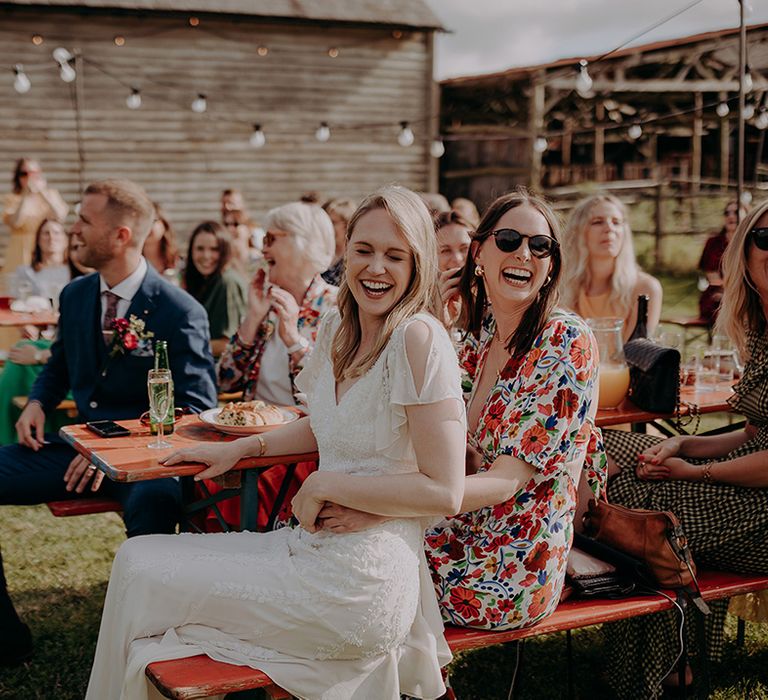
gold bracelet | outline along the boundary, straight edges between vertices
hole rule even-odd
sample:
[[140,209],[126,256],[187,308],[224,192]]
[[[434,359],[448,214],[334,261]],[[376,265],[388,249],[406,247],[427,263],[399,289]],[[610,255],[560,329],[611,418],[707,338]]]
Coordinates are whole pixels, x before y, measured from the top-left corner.
[[255,457],[260,457],[264,456],[267,448],[265,442],[263,438],[260,434],[257,434],[256,437],[259,443],[260,447],[258,455]]
[[715,461],[711,461],[707,463],[702,467],[702,482],[709,484],[713,483],[713,478],[711,474],[711,469]]

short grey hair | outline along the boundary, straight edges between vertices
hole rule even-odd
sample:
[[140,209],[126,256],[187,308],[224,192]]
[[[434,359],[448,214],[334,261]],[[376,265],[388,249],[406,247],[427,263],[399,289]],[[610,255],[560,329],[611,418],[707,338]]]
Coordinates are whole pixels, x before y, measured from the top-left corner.
[[317,273],[327,270],[333,259],[335,248],[335,234],[333,224],[329,216],[319,205],[300,202],[295,202],[272,209],[267,213],[264,226],[268,230],[274,230],[285,231],[293,236],[299,249],[313,266]]

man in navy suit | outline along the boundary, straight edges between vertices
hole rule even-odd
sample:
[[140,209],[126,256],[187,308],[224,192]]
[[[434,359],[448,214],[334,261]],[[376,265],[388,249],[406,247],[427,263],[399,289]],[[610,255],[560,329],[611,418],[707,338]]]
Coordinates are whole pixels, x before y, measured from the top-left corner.
[[[124,484],[109,481],[56,435],[43,435],[45,417],[71,389],[82,421],[137,418],[148,406],[146,382],[148,370],[153,367],[153,340],[167,340],[175,390],[175,404],[198,412],[216,405],[215,373],[210,348],[208,320],[204,308],[187,293],[165,282],[147,263],[140,252],[154,219],[154,206],[142,188],[128,180],[106,180],[91,184],[85,191],[78,217],[71,231],[78,261],[97,272],[73,281],[61,292],[58,334],[49,359],[30,392],[29,400],[16,425],[20,444],[0,447],[0,504],[34,504],[99,492],[121,501],[127,536],[174,532],[180,515],[180,486],[174,478]],[[0,665],[18,664],[32,653],[30,630],[19,619],[7,593],[0,554]],[[130,350],[122,348],[111,354],[113,320],[136,316],[154,336]]]

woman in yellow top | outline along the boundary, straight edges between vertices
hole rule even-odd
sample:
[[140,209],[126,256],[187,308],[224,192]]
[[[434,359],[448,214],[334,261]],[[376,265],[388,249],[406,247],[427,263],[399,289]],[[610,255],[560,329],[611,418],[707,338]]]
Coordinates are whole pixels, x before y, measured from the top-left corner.
[[18,266],[29,264],[35,247],[35,235],[42,222],[47,219],[63,221],[67,214],[69,208],[56,189],[49,188],[38,162],[28,158],[22,158],[17,161],[12,179],[13,192],[6,196],[3,206],[3,220],[10,232],[10,238],[6,249],[3,267],[6,271],[15,270]]
[[662,287],[658,280],[640,269],[636,262],[626,208],[614,195],[593,195],[581,201],[572,212],[562,244],[564,277],[562,295],[564,305],[585,318],[620,318],[624,321],[623,334],[625,342],[634,329],[637,318],[637,299],[640,294],[649,296],[648,317],[648,330],[651,334],[659,323],[662,304]]

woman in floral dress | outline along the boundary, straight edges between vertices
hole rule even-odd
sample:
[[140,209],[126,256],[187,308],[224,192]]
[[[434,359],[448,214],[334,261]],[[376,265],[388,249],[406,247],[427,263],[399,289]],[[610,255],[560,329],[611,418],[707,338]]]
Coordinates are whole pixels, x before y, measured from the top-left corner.
[[545,202],[524,192],[514,192],[497,199],[486,212],[476,231],[462,281],[468,336],[460,352],[468,411],[469,443],[480,453],[483,463],[477,474],[467,476],[461,514],[450,518],[426,533],[426,552],[444,619],[453,624],[483,628],[506,629],[529,626],[552,612],[558,603],[571,544],[577,492],[582,472],[595,494],[604,482],[605,461],[600,434],[590,418],[598,367],[594,341],[588,328],[577,316],[555,309],[561,265],[556,216]]

